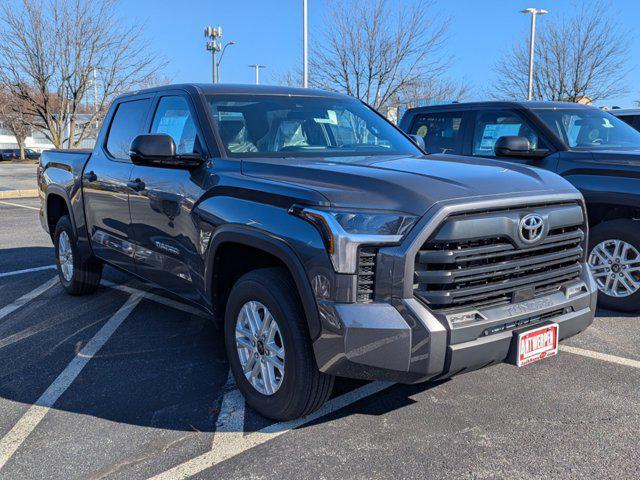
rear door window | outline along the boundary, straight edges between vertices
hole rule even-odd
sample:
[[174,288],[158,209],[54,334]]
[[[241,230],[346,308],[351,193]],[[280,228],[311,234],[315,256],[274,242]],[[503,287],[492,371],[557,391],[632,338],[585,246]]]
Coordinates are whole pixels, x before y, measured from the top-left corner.
[[489,111],[478,111],[474,125],[474,130],[472,152],[473,156],[494,156],[494,146],[498,139],[503,136],[520,136],[528,139],[532,150],[539,148],[547,148],[541,144],[541,141],[531,124],[516,112],[505,110],[493,110]]
[[415,119],[411,129],[411,134],[418,135],[424,139],[427,153],[454,153],[458,154],[462,153],[463,137],[462,125],[463,113],[459,112],[451,112],[431,113],[418,114]]
[[150,105],[150,99],[147,98],[138,100],[123,102],[118,105],[111,124],[106,144],[106,149],[112,157],[122,160],[129,160],[129,150],[131,142],[135,137],[143,132],[146,118]]

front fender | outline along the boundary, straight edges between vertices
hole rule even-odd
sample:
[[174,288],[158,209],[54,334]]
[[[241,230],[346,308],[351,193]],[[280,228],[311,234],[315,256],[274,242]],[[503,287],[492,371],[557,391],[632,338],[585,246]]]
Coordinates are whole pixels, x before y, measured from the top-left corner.
[[310,336],[312,341],[320,335],[321,327],[316,303],[311,285],[302,263],[291,247],[282,239],[268,232],[263,231],[250,226],[234,224],[236,225],[225,225],[217,228],[211,238],[205,268],[205,287],[208,298],[213,298],[213,277],[214,261],[219,247],[225,243],[237,243],[262,250],[277,258],[286,266],[293,278],[303,307],[308,324]]

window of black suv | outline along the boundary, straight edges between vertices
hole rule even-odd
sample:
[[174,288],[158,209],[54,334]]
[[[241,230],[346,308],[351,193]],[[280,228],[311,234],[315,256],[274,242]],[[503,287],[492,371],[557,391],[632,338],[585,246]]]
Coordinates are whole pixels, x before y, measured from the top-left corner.
[[561,138],[569,148],[577,150],[616,149],[640,149],[640,133],[623,121],[608,112],[593,108],[537,108],[531,110]]
[[538,135],[532,125],[517,112],[509,110],[482,110],[477,113],[474,125],[474,135],[472,149],[472,154],[476,156],[495,156],[494,147],[498,139],[503,136],[518,136],[528,138],[531,150],[540,148],[544,149],[548,148],[545,143]]
[[449,153],[458,154],[462,153],[463,139],[463,113],[459,112],[430,112],[416,115],[414,122],[410,130],[413,134],[418,135],[424,139],[425,144],[425,148],[428,153]]
[[361,102],[356,100],[329,97],[270,95],[243,95],[241,99],[237,96],[214,95],[206,98],[228,157],[267,157],[332,156],[346,157],[351,156],[400,154],[413,155],[422,155],[421,151],[407,138],[393,126]]

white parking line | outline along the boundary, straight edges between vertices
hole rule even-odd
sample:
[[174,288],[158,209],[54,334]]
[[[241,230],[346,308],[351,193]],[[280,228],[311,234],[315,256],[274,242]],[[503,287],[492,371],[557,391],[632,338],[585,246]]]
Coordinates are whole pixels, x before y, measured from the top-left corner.
[[125,303],[101,328],[67,366],[64,370],[39,398],[0,441],[0,471],[21,445],[40,423],[49,410],[69,387],[92,358],[102,347],[143,298],[145,294],[133,293]]
[[247,436],[236,435],[231,438],[225,437],[226,442],[218,442],[214,440],[215,449],[177,466],[152,478],[151,480],[167,480],[186,479],[248,450],[304,425],[341,409],[387,388],[394,384],[389,382],[373,382],[328,401],[321,409],[306,417],[288,422],[275,423]]
[[0,309],[0,320],[21,307],[41,294],[50,288],[54,285],[58,283],[58,277],[54,277],[40,286],[24,295],[16,300],[10,304]]
[[583,349],[566,345],[560,345],[559,348],[561,351],[608,362],[640,369],[640,361],[617,356]]
[[40,209],[41,208],[24,205],[19,204],[5,201],[0,201],[0,205],[1,204],[18,207],[35,210],[39,211]]
[[237,388],[231,371],[229,371],[227,383],[224,388],[224,393],[217,421],[211,451],[216,450],[231,442],[239,441],[244,434],[245,408],[245,400],[241,393]]
[[56,269],[56,265],[48,265],[46,266],[37,267],[26,269],[13,271],[0,273],[0,278],[27,273],[35,272],[52,269]]
[[[215,436],[211,451],[203,454],[158,475],[150,478],[150,480],[171,480],[186,479],[229,459],[303,425],[311,422],[385,389],[394,384],[387,382],[373,382],[329,401],[319,410],[310,416],[289,422],[276,423],[268,426],[257,432],[244,436],[243,430],[244,410],[244,402],[240,393],[237,389],[228,390],[223,399]],[[570,353],[635,368],[640,368],[640,361],[578,348],[565,345],[560,345],[560,350]]]

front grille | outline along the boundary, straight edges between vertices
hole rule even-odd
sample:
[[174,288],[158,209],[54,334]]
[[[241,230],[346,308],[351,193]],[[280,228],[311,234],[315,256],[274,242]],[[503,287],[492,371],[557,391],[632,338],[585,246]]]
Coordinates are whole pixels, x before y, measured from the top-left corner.
[[376,249],[368,247],[360,247],[358,254],[357,281],[357,302],[364,303],[372,302],[374,300],[375,278],[375,271]]
[[[551,229],[544,241],[529,247],[519,247],[512,237],[513,232],[508,230],[509,220],[512,224],[531,210],[520,209],[520,213],[511,210],[486,212],[480,215],[465,216],[459,215],[446,220],[438,231],[451,232],[459,231],[454,228],[443,229],[448,222],[462,218],[480,218],[484,221],[495,220],[497,234],[477,238],[443,238],[443,233],[435,234],[422,247],[415,258],[414,285],[414,294],[433,309],[449,312],[472,308],[493,306],[532,298],[558,290],[564,285],[577,279],[581,273],[584,250],[585,230],[583,216],[579,216],[580,223]],[[546,206],[547,212],[554,208]]]

